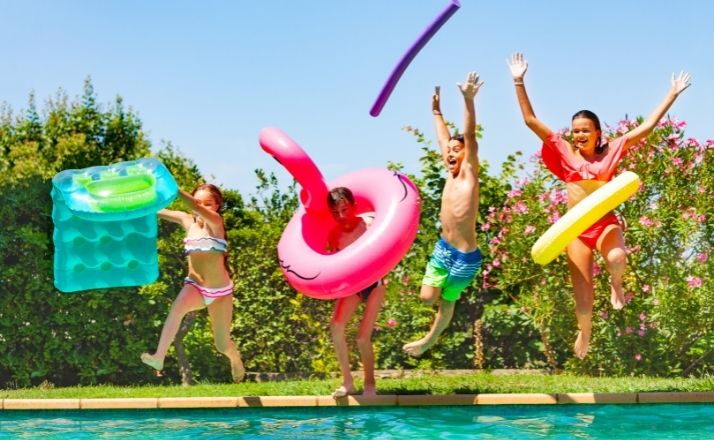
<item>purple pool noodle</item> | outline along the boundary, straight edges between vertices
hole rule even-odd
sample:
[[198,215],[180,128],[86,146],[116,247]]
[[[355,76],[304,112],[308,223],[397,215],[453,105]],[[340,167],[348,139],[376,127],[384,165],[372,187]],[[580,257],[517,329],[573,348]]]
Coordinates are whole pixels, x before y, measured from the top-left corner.
[[370,115],[374,117],[378,116],[397,83],[408,66],[418,53],[449,18],[459,9],[460,5],[459,0],[450,0],[449,4],[445,8],[424,31],[403,56],[398,63],[387,80],[370,111]]

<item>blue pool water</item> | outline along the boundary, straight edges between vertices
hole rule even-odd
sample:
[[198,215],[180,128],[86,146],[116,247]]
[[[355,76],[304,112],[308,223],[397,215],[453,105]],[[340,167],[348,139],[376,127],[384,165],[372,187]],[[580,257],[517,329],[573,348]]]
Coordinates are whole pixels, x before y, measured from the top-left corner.
[[319,439],[345,438],[364,439],[472,439],[634,439],[701,439],[714,438],[714,405],[702,404],[579,405],[435,407],[390,407],[290,408],[270,409],[264,408],[205,410],[154,410],[0,411],[0,439],[31,438],[53,439],[126,438],[155,439],[249,439],[256,438]]

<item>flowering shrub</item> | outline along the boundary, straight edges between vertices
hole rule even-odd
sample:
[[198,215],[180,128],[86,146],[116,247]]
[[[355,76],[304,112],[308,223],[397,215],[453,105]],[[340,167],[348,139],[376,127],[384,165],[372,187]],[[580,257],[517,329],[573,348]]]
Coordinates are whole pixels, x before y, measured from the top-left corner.
[[[407,255],[386,279],[387,296],[375,328],[374,343],[378,368],[496,368],[548,366],[586,373],[683,375],[713,373],[714,239],[714,139],[703,142],[684,136],[684,122],[664,119],[650,137],[631,150],[620,168],[638,172],[643,182],[640,192],[618,210],[624,220],[629,268],[625,280],[627,307],[615,312],[609,304],[609,281],[600,258],[595,259],[596,290],[591,350],[585,361],[575,361],[570,351],[576,332],[571,283],[563,255],[543,268],[532,262],[529,251],[536,239],[565,212],[565,186],[540,166],[527,175],[517,153],[506,160],[498,176],[490,176],[487,164],[481,163],[478,241],[484,255],[483,270],[457,303],[453,320],[438,342],[418,360],[407,356],[401,346],[423,336],[433,321],[435,308],[421,304],[419,290],[425,265],[441,231],[438,222],[444,171],[440,155],[419,130],[410,129],[423,149],[421,175],[411,177],[421,191],[422,209],[419,233]],[[57,171],[148,156],[150,148],[137,115],[124,109],[120,97],[110,111],[97,104],[90,81],[80,102],[71,102],[61,93],[40,117],[31,96],[29,109],[22,115],[0,110],[0,288],[0,386],[30,386],[47,381],[60,385],[107,383],[126,384],[179,381],[178,352],[170,352],[162,379],[139,361],[140,352],[152,349],[186,270],[181,244],[184,232],[166,221],[159,224],[160,279],[148,286],[61,294],[54,289],[50,180]],[[328,327],[334,303],[306,298],[287,285],[275,258],[275,244],[298,203],[293,186],[282,191],[276,179],[258,170],[258,194],[246,203],[238,192],[226,188],[224,219],[231,248],[229,263],[237,286],[232,334],[250,371],[325,373],[338,369]],[[181,345],[198,381],[224,381],[231,376],[225,358],[214,349],[212,331],[205,312],[199,312]],[[156,153],[183,187],[189,188],[203,179],[196,165],[169,146]],[[621,121],[610,133],[619,135],[637,125],[639,121]],[[359,320],[359,312],[348,329],[351,347]],[[358,368],[358,351],[352,348],[353,368]]]
[[[685,122],[663,119],[650,136],[631,149],[621,164],[619,171],[630,170],[638,174],[643,181],[638,194],[617,210],[625,224],[625,238],[628,254],[628,269],[624,281],[627,305],[622,311],[614,311],[610,304],[609,278],[601,257],[597,253],[594,263],[595,302],[593,313],[593,333],[589,355],[582,362],[570,355],[577,330],[572,292],[565,253],[543,268],[530,259],[530,248],[538,237],[566,211],[565,186],[541,165],[539,154],[534,155],[531,160],[539,164],[533,173],[517,181],[502,207],[492,206],[481,230],[496,231],[488,244],[493,259],[483,272],[484,286],[496,285],[510,297],[541,333],[543,355],[552,367],[594,374],[688,374],[711,371],[714,357],[713,313],[711,304],[714,299],[713,266],[710,254],[714,240],[714,210],[710,197],[714,189],[714,139],[703,142],[684,136]],[[623,120],[614,128],[608,128],[611,137],[623,134],[639,124],[639,120]]]

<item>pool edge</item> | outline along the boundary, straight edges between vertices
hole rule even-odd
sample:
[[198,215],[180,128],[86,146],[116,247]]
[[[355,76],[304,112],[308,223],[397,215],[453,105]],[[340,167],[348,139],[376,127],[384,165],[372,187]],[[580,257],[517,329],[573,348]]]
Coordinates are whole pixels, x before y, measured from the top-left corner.
[[462,406],[485,405],[525,405],[584,404],[642,404],[665,403],[714,403],[714,392],[649,392],[633,393],[560,393],[556,394],[536,393],[506,394],[410,395],[349,396],[336,399],[330,396],[251,396],[126,398],[28,399],[0,399],[0,410],[61,410],[124,409],[199,408],[247,408],[270,407],[379,406]]

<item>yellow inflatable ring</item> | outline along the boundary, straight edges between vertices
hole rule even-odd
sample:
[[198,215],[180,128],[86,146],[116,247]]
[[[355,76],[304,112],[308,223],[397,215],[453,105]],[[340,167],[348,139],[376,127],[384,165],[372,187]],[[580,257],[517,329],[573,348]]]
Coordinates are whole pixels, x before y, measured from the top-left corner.
[[549,228],[537,241],[531,249],[531,254],[534,261],[541,265],[545,265],[557,257],[566,247],[570,242],[576,238],[602,217],[628,199],[637,192],[640,184],[640,178],[634,173],[627,170],[592,193],[571,209]]

